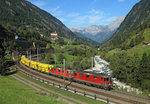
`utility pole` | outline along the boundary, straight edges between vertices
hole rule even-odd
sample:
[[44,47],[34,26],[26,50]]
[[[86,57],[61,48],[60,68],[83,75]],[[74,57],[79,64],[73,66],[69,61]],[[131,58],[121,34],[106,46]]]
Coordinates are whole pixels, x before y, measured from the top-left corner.
[[64,89],[65,87],[65,59],[63,59],[63,64],[64,76]]
[[30,62],[29,67],[31,64],[31,50],[30,53]]
[[30,52],[30,62],[31,60],[31,50]]
[[56,54],[55,56],[55,68],[56,66]]
[[28,55],[28,50],[27,53],[27,60],[29,56]]
[[93,57],[91,57],[91,69],[93,69]]
[[38,51],[38,47],[37,50],[37,62],[39,62]]

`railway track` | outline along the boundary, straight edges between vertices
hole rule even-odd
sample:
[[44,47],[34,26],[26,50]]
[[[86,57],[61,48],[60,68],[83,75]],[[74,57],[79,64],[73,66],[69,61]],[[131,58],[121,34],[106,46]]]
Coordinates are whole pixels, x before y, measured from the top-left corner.
[[[33,88],[40,91],[43,91],[47,93],[51,93],[51,94],[54,94],[60,96],[60,97],[65,98],[64,100],[67,102],[72,104],[76,104],[76,103],[78,104],[79,102],[80,104],[87,104],[88,103],[82,102],[82,101],[78,101],[76,99],[63,95],[59,93],[57,93],[48,89],[40,86],[41,86],[30,81],[25,79],[25,78],[20,77],[19,75],[14,74],[12,75],[16,79],[30,86],[31,87]],[[65,100],[65,99],[68,99],[71,100],[71,101]],[[71,102],[71,101],[74,101],[74,102]],[[76,103],[75,102],[76,102]]]
[[[25,73],[29,74],[46,82],[50,82],[54,84],[54,83],[59,85],[60,87],[64,87],[64,85],[67,90],[69,89],[75,92],[79,92],[83,93],[84,96],[88,95],[92,96],[96,99],[102,99],[106,101],[107,102],[111,102],[119,104],[149,104],[150,100],[150,99],[142,98],[138,96],[133,96],[129,94],[122,93],[113,91],[108,91],[101,89],[100,89],[93,87],[80,84],[74,82],[66,81],[65,80],[65,84],[64,84],[64,80],[59,78],[58,78],[48,75],[42,73],[34,70],[32,70],[29,68],[23,65],[21,64],[23,63],[17,63],[16,65],[17,69]],[[67,85],[69,86],[66,87],[66,85]]]

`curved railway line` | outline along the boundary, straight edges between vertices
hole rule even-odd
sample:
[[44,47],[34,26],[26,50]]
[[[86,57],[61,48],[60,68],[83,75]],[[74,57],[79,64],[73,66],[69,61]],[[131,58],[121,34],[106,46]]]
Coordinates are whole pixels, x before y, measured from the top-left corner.
[[[42,87],[41,86],[30,81],[26,79],[19,76],[20,75],[13,74],[12,76],[16,79],[24,83],[37,90],[44,91],[44,92],[54,94],[59,96],[63,98],[66,98],[62,100],[64,101],[72,104],[80,103],[81,104],[88,104],[86,103],[81,101],[77,101],[76,99],[63,95],[50,90],[46,88]],[[67,99],[71,100],[72,101],[65,100],[66,99]],[[70,102],[73,101],[75,102]]]
[[63,87],[67,90],[72,90],[74,93],[79,92],[83,94],[85,96],[93,96],[94,99],[102,99],[106,101],[108,104],[108,102],[112,102],[118,104],[150,104],[150,99],[148,98],[146,98],[134,95],[124,93],[112,90],[113,91],[108,91],[101,89],[96,88],[94,87],[88,86],[74,82],[66,81],[64,83],[64,80],[56,77],[51,76],[47,74],[44,74],[35,70],[32,70],[28,67],[27,67],[21,63],[19,62],[20,63],[16,63],[16,68],[20,71],[38,79],[47,83],[52,83],[54,85],[58,85],[60,89],[62,87]]

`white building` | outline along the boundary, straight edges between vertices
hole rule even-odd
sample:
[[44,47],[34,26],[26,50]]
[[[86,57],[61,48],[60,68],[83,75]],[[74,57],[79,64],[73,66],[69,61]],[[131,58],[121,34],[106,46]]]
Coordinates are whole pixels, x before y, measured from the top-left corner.
[[57,40],[58,38],[58,36],[57,32],[52,32],[50,38],[53,40]]

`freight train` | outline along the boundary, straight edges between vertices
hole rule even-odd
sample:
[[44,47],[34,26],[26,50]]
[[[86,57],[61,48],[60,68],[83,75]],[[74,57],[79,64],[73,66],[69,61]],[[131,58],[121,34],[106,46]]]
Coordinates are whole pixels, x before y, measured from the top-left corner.
[[54,67],[53,65],[46,64],[34,61],[28,59],[24,56],[22,56],[21,59],[21,63],[22,63],[27,66],[35,70],[39,70],[38,71],[52,75],[63,78],[64,76],[66,80],[67,79],[77,82],[88,85],[93,86],[100,88],[103,88],[108,90],[112,89],[112,85],[113,85],[112,83],[111,76],[103,74],[97,73],[81,72],[70,70],[68,69],[64,70],[61,68]]

